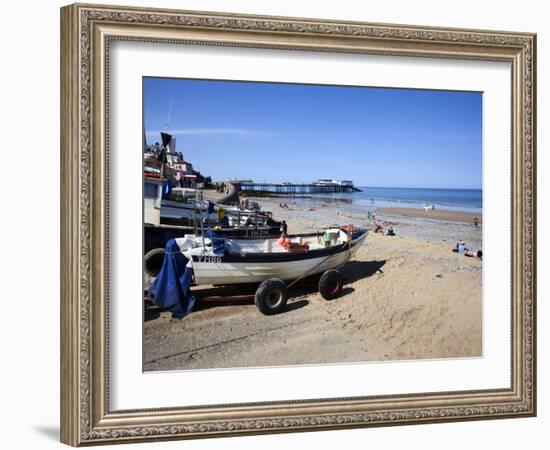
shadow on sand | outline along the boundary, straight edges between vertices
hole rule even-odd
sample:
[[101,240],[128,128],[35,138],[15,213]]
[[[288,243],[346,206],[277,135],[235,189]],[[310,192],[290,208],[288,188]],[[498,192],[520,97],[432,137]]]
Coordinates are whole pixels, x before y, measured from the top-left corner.
[[[237,288],[234,286],[218,287],[201,292],[215,295],[209,300],[201,299],[199,295],[193,309],[194,311],[198,311],[222,307],[254,304],[254,294],[255,288],[251,286],[244,286]],[[373,275],[377,272],[383,273],[382,268],[386,263],[385,259],[380,261],[349,261],[342,269],[342,273],[346,284],[355,282]],[[309,304],[309,300],[302,298],[317,291],[320,274],[300,281],[289,293],[289,302],[283,313],[299,309]],[[153,305],[145,308],[145,321],[154,320],[158,318],[163,310]],[[345,286],[339,298],[345,296],[355,291],[351,286]]]
[[[221,308],[219,307],[254,305],[254,295],[247,295],[237,299],[231,297],[227,300],[203,301],[199,299],[195,304],[193,308],[194,312],[206,310],[213,308]],[[300,298],[309,293],[315,292],[313,289],[300,289],[300,291],[293,292],[289,297],[289,301],[286,306],[286,308],[280,313],[285,313],[299,309],[306,306],[311,302],[305,298]],[[157,319],[164,310],[156,306],[146,306],[144,318],[145,322]],[[345,288],[342,295],[345,295],[348,288]]]
[[346,283],[352,283],[362,279],[373,275],[377,272],[384,273],[381,269],[385,264],[387,260],[383,260],[379,261],[350,261],[343,267],[342,272],[345,278]]
[[144,316],[144,320],[145,322],[149,321],[154,320],[160,317],[160,313],[164,310],[154,305],[152,307],[150,304],[146,304],[145,307]]

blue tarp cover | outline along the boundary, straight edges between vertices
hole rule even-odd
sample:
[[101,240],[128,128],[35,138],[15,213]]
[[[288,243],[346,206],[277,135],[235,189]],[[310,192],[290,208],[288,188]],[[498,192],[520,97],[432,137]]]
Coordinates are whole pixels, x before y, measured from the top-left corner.
[[154,282],[149,286],[149,293],[157,306],[164,309],[171,311],[174,318],[180,319],[189,314],[192,310],[195,300],[190,291],[190,286],[192,279],[192,269],[187,267],[188,259],[182,254],[178,245],[175,239],[171,239],[167,243],[165,248],[166,252],[161,270]]
[[225,240],[221,238],[212,237],[211,240],[212,240],[213,248],[213,253],[217,255],[224,255],[225,251]]
[[213,230],[209,229],[204,232],[204,237],[206,238],[210,238],[212,242],[213,249],[213,253],[217,255],[223,255],[225,252],[225,239],[218,237],[218,235]]

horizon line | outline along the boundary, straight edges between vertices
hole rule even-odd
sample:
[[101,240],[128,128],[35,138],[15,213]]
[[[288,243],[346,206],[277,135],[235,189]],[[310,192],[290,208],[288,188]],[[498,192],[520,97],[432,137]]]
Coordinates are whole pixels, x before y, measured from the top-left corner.
[[[409,189],[442,190],[466,190],[481,191],[484,189],[481,187],[424,187],[396,186],[373,186],[358,184],[353,183],[353,186],[357,188],[363,188],[386,189]],[[283,182],[263,181],[252,181],[253,183],[262,184],[283,184]],[[295,185],[304,184],[313,184],[313,182],[293,182],[290,184],[297,184]],[[228,179],[224,182],[230,182]]]
[[375,186],[363,185],[357,184],[359,185],[353,185],[357,187],[372,188],[395,189],[419,189],[442,190],[483,190],[483,187],[474,187],[476,188],[470,187],[471,188],[465,187],[421,187],[399,186]]
[[[394,189],[415,189],[448,190],[482,190],[482,187],[428,187],[424,186],[420,187],[404,186],[379,186],[360,184],[355,184],[354,182],[353,187],[373,188]],[[262,184],[283,184],[283,182],[263,181],[252,181],[253,183]],[[291,184],[311,184],[314,182],[291,182]]]

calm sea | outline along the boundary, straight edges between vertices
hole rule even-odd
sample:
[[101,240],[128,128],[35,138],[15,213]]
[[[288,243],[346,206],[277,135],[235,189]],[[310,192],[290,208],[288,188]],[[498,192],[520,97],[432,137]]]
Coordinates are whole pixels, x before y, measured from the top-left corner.
[[362,192],[339,194],[318,194],[310,199],[314,201],[316,196],[318,200],[341,202],[347,204],[355,209],[368,210],[376,208],[387,207],[422,208],[426,204],[433,204],[436,209],[470,212],[482,212],[482,189],[438,189],[416,188],[391,188],[369,187],[358,187]]

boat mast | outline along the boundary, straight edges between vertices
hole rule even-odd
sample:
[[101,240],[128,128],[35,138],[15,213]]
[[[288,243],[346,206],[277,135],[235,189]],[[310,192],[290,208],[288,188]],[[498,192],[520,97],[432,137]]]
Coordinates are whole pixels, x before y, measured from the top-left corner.
[[[196,191],[196,202],[198,202],[199,208],[199,218],[201,230],[202,244],[202,252],[205,253],[205,243],[204,230],[202,216],[202,212],[201,203],[202,197],[200,200],[198,199],[199,195],[199,191],[197,189]],[[208,210],[206,217],[208,221]]]

